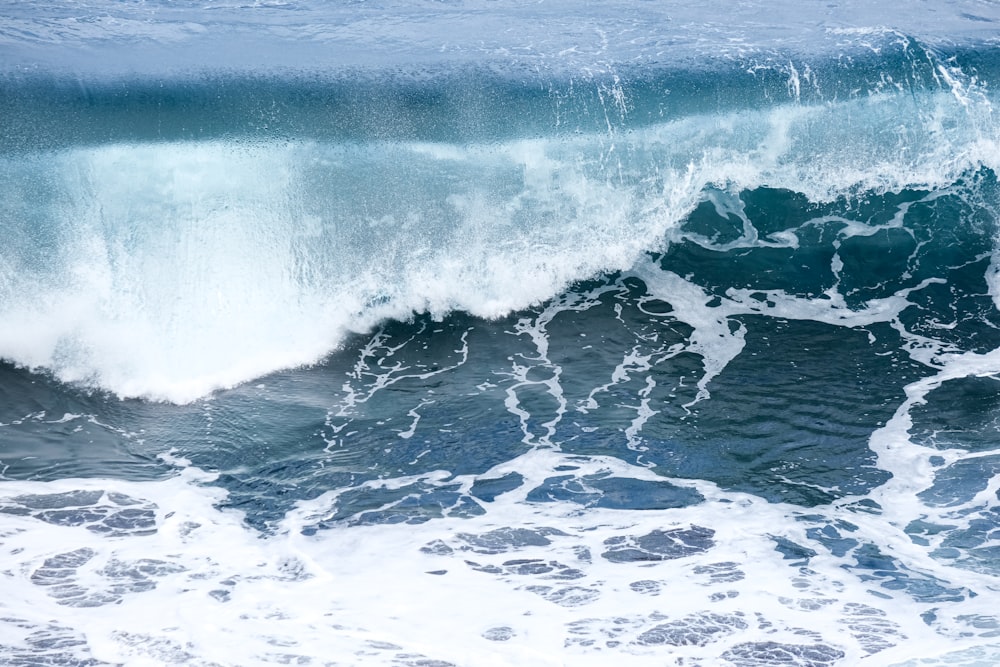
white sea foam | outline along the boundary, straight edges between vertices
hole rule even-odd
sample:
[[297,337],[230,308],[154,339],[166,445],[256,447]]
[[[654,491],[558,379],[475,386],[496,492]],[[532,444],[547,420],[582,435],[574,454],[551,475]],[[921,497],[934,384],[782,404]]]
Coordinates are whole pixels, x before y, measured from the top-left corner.
[[[910,569],[906,575],[948,586],[951,570],[921,556],[921,548],[893,538],[899,529],[878,515],[841,507],[804,510],[718,489],[707,482],[675,481],[704,495],[703,503],[677,509],[632,511],[582,507],[572,502],[530,502],[527,492],[570,468],[579,479],[609,477],[664,483],[663,478],[611,458],[568,456],[540,448],[486,472],[481,479],[518,472],[525,484],[483,504],[487,511],[479,517],[434,519],[418,525],[333,526],[313,534],[309,529],[336,509],[339,490],[299,504],[273,536],[261,537],[241,523],[240,513],[213,507],[225,493],[204,484],[213,478],[188,466],[166,481],[63,480],[49,483],[5,482],[0,492],[4,528],[1,645],[11,659],[92,659],[126,665],[400,664],[553,665],[660,665],[663,661],[700,660],[715,664],[766,665],[779,656],[794,664],[888,664],[965,652],[970,657],[950,664],[971,665],[998,650],[994,578],[964,576],[962,585],[981,594],[952,602],[920,602],[842,566],[853,563],[828,553],[782,557],[775,544],[809,545],[808,528],[836,518],[842,526],[854,524],[850,537],[888,550]],[[445,481],[447,473],[369,482],[373,488]],[[448,479],[468,492],[474,478]]]

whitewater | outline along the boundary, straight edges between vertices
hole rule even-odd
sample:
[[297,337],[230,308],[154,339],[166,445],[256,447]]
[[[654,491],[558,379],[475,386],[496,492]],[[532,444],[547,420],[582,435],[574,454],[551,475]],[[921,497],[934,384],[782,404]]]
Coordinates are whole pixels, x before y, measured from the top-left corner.
[[0,3],[0,627],[0,665],[994,665],[1000,663],[1000,185],[1000,128],[994,113],[1000,76],[1000,5],[990,1],[904,2],[883,10],[864,3],[718,2],[686,7],[648,3],[488,2],[158,2]]

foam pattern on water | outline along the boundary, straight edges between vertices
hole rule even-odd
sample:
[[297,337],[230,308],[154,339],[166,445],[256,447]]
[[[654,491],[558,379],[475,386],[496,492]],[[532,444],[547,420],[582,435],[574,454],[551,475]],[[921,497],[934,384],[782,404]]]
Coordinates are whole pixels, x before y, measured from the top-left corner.
[[[671,480],[694,494],[680,507],[629,512],[566,501],[531,501],[532,494],[558,471],[586,477],[664,484],[663,478],[616,460],[536,450],[475,478],[440,474],[372,483],[385,486],[452,484],[468,498],[475,488],[516,471],[522,483],[489,499],[475,498],[480,513],[413,524],[331,522],[340,492],[327,493],[290,511],[277,533],[263,538],[242,524],[240,514],[213,507],[222,494],[203,485],[212,477],[187,466],[172,480],[144,483],[101,480],[42,483],[9,482],[3,486],[5,589],[2,641],[9,665],[44,659],[53,664],[520,664],[608,664],[661,664],[665,659],[703,664],[780,665],[903,664],[968,647],[963,665],[999,649],[995,576],[976,577],[931,560],[882,513],[854,502],[810,511],[721,490],[709,483]],[[126,518],[123,507],[139,508]]]

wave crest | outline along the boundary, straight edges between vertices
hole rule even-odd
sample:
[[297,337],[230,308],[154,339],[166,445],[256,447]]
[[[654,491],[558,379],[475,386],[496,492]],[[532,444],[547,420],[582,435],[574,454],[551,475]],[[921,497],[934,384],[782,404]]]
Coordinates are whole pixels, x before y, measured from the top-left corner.
[[317,362],[350,332],[364,330],[385,319],[463,310],[480,317],[496,317],[542,302],[579,280],[632,267],[646,252],[662,250],[681,221],[714,191],[770,187],[797,191],[815,202],[907,188],[941,189],[979,167],[995,168],[1000,149],[989,96],[974,80],[942,67],[937,75],[949,85],[921,91],[891,89],[840,101],[786,103],[684,115],[674,120],[625,128],[610,123],[604,131],[478,142],[223,139],[81,146],[0,156],[0,223],[11,240],[0,259],[0,358],[118,394],[184,402],[278,369]]

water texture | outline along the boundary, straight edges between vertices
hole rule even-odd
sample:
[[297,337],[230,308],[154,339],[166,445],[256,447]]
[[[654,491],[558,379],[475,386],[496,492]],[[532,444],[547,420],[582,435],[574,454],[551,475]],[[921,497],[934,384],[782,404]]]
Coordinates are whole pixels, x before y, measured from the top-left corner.
[[998,7],[990,1],[908,3],[888,11],[862,4],[722,3],[684,7],[638,3],[499,3],[464,0],[453,3],[0,3],[0,665],[994,665],[1000,662],[1000,184]]

